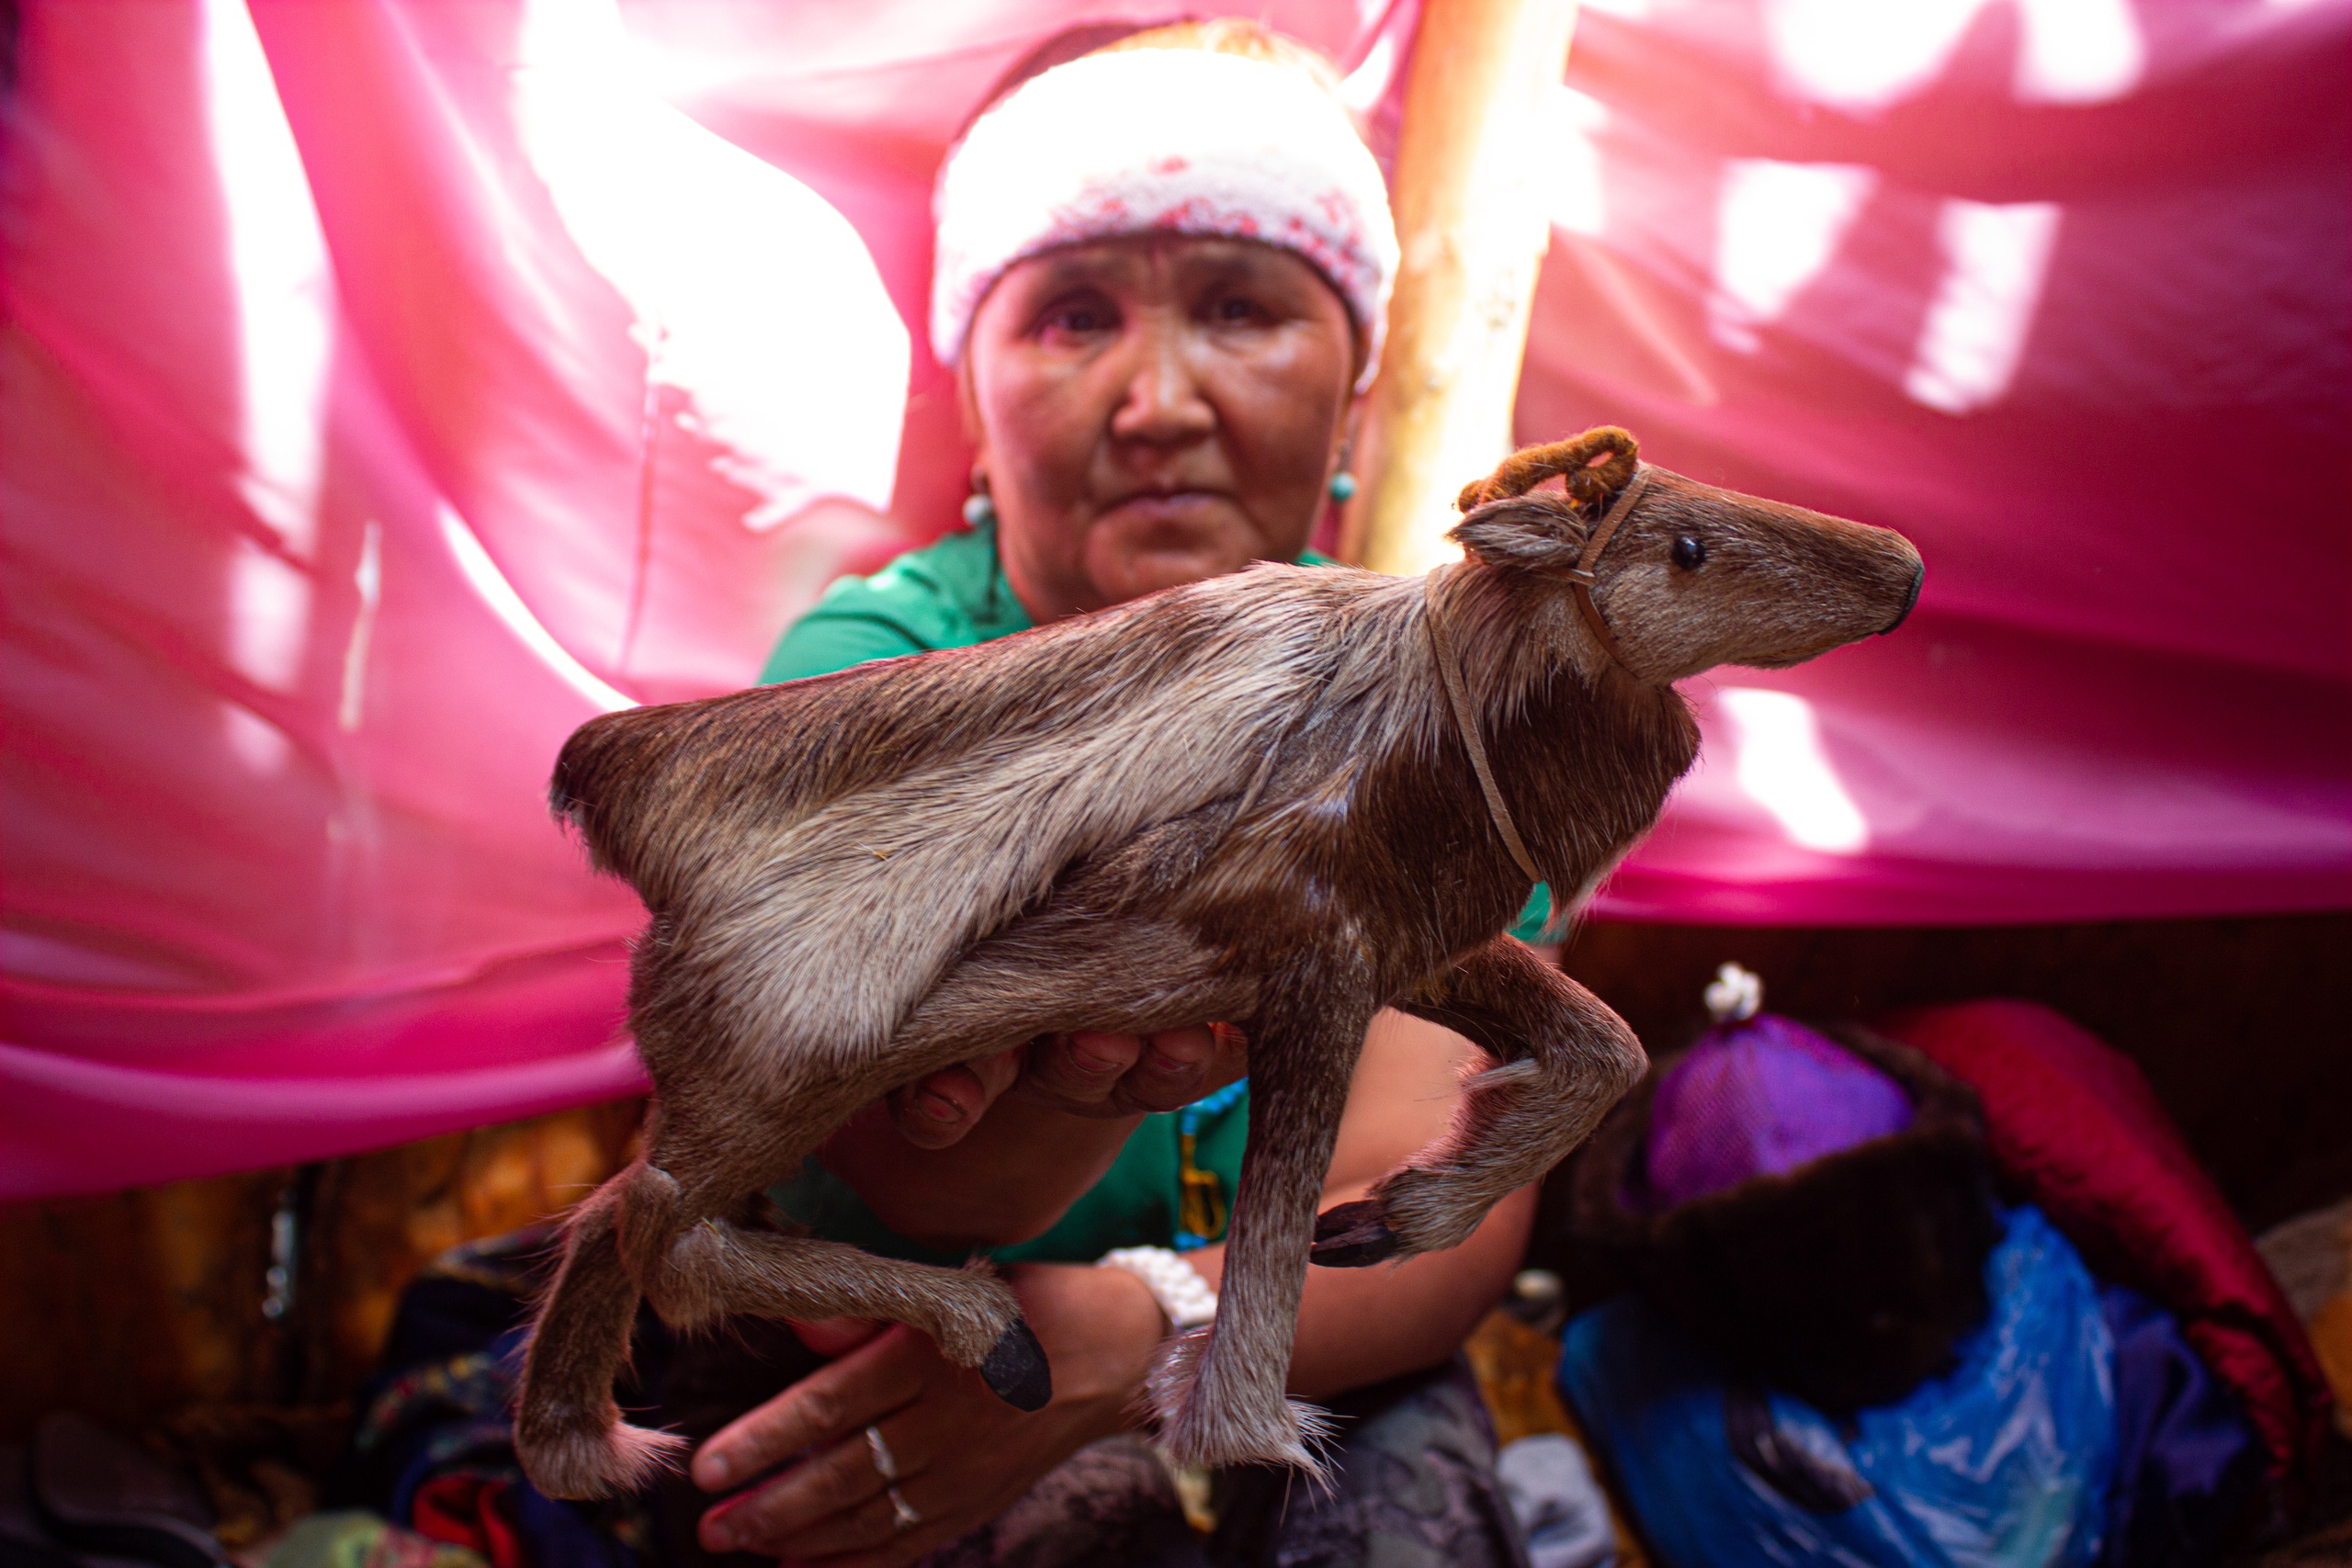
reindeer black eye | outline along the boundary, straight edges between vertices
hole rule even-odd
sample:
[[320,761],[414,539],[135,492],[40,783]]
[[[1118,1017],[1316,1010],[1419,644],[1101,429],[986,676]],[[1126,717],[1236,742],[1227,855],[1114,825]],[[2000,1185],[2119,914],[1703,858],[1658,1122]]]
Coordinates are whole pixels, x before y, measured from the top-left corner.
[[1704,564],[1707,553],[1704,542],[1696,536],[1686,535],[1676,537],[1671,548],[1671,558],[1675,566],[1686,571],[1695,571]]

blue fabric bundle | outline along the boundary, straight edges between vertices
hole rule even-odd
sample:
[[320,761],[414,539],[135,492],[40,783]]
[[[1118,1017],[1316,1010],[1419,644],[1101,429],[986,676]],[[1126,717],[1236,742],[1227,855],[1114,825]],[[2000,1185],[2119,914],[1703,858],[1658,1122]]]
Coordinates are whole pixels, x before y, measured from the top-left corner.
[[2112,1342],[2097,1284],[2073,1248],[2035,1209],[2008,1211],[2006,1237],[1986,1261],[1992,1316],[1956,1347],[1958,1364],[1896,1403],[1860,1411],[1842,1427],[1794,1398],[1730,1386],[1709,1359],[1636,1298],[1623,1295],[1577,1318],[1566,1332],[1559,1380],[1658,1555],[1674,1568],[1783,1568],[1793,1562],[1866,1564],[1878,1568],[2081,1568],[2098,1561],[2117,1452]]
[[2134,1292],[2097,1282],[2074,1248],[2036,1208],[2007,1210],[2005,1238],[1986,1260],[1990,1318],[1956,1346],[1957,1365],[1896,1401],[1836,1422],[1792,1397],[1741,1385],[1637,1296],[1621,1296],[1575,1319],[1566,1330],[1558,1379],[1638,1523],[1667,1568],[1787,1568],[1798,1562],[1882,1568],[2168,1568],[2206,1561],[2249,1495],[2261,1459],[2234,1398],[2207,1372],[2168,1314]]

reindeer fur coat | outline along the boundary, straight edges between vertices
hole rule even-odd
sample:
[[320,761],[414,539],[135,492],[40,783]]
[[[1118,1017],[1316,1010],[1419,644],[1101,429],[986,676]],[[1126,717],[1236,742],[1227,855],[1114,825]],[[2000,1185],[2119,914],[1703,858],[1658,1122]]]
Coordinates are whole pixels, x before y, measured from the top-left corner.
[[[1171,1342],[1151,1390],[1163,1443],[1180,1463],[1313,1463],[1317,1415],[1283,1393],[1306,1265],[1358,1266],[1458,1245],[1503,1195],[1539,1177],[1583,1138],[1644,1068],[1639,1043],[1600,1002],[1502,934],[1540,870],[1564,901],[1581,897],[1639,839],[1696,754],[1696,727],[1670,682],[1723,662],[1788,665],[1899,623],[1918,592],[1919,558],[1898,535],[1719,491],[1637,463],[1631,436],[1607,427],[1519,456],[1464,495],[1465,563],[1415,581],[1356,570],[1259,566],[979,646],[591,721],[564,748],[552,796],[604,868],[630,881],[652,916],[634,959],[629,1020],[657,1092],[643,1156],[581,1206],[530,1348],[516,1427],[523,1464],[546,1493],[581,1498],[639,1485],[681,1440],[623,1424],[610,1394],[640,1293],[680,1328],[742,1314],[808,1319],[851,1315],[910,1323],[1024,1408],[1049,1397],[1049,1370],[1010,1292],[984,1269],[933,1269],[758,1225],[749,1205],[862,1106],[924,1075],[1059,1031],[1149,1032],[1219,1019],[1245,1029],[1254,1103],[1216,1324]],[[1453,1027],[1490,1055],[1445,1138],[1320,1222],[1315,1208],[1361,1041],[1384,1005]]]

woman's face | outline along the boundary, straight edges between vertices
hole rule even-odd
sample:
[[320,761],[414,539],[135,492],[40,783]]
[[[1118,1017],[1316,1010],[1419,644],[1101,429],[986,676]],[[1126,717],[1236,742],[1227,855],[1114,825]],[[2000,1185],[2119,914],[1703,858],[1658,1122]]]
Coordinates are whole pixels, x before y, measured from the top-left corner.
[[1014,592],[1039,623],[1240,569],[1255,559],[1292,560],[1306,546],[1335,464],[1359,367],[1350,316],[1334,289],[1302,258],[1273,246],[1207,237],[1144,236],[1072,245],[1014,265],[981,303],[968,338],[966,398],[979,440],[978,462],[999,514],[1002,563]]

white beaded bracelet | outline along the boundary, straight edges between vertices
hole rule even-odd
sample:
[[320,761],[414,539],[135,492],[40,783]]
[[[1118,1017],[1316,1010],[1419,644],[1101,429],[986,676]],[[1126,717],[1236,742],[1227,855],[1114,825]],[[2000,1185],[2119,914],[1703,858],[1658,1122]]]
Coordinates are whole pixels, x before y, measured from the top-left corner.
[[1198,1272],[1177,1253],[1165,1247],[1144,1247],[1114,1249],[1099,1259],[1098,1267],[1116,1268],[1135,1275],[1149,1290],[1174,1330],[1180,1332],[1212,1323],[1217,1311],[1218,1297]]

